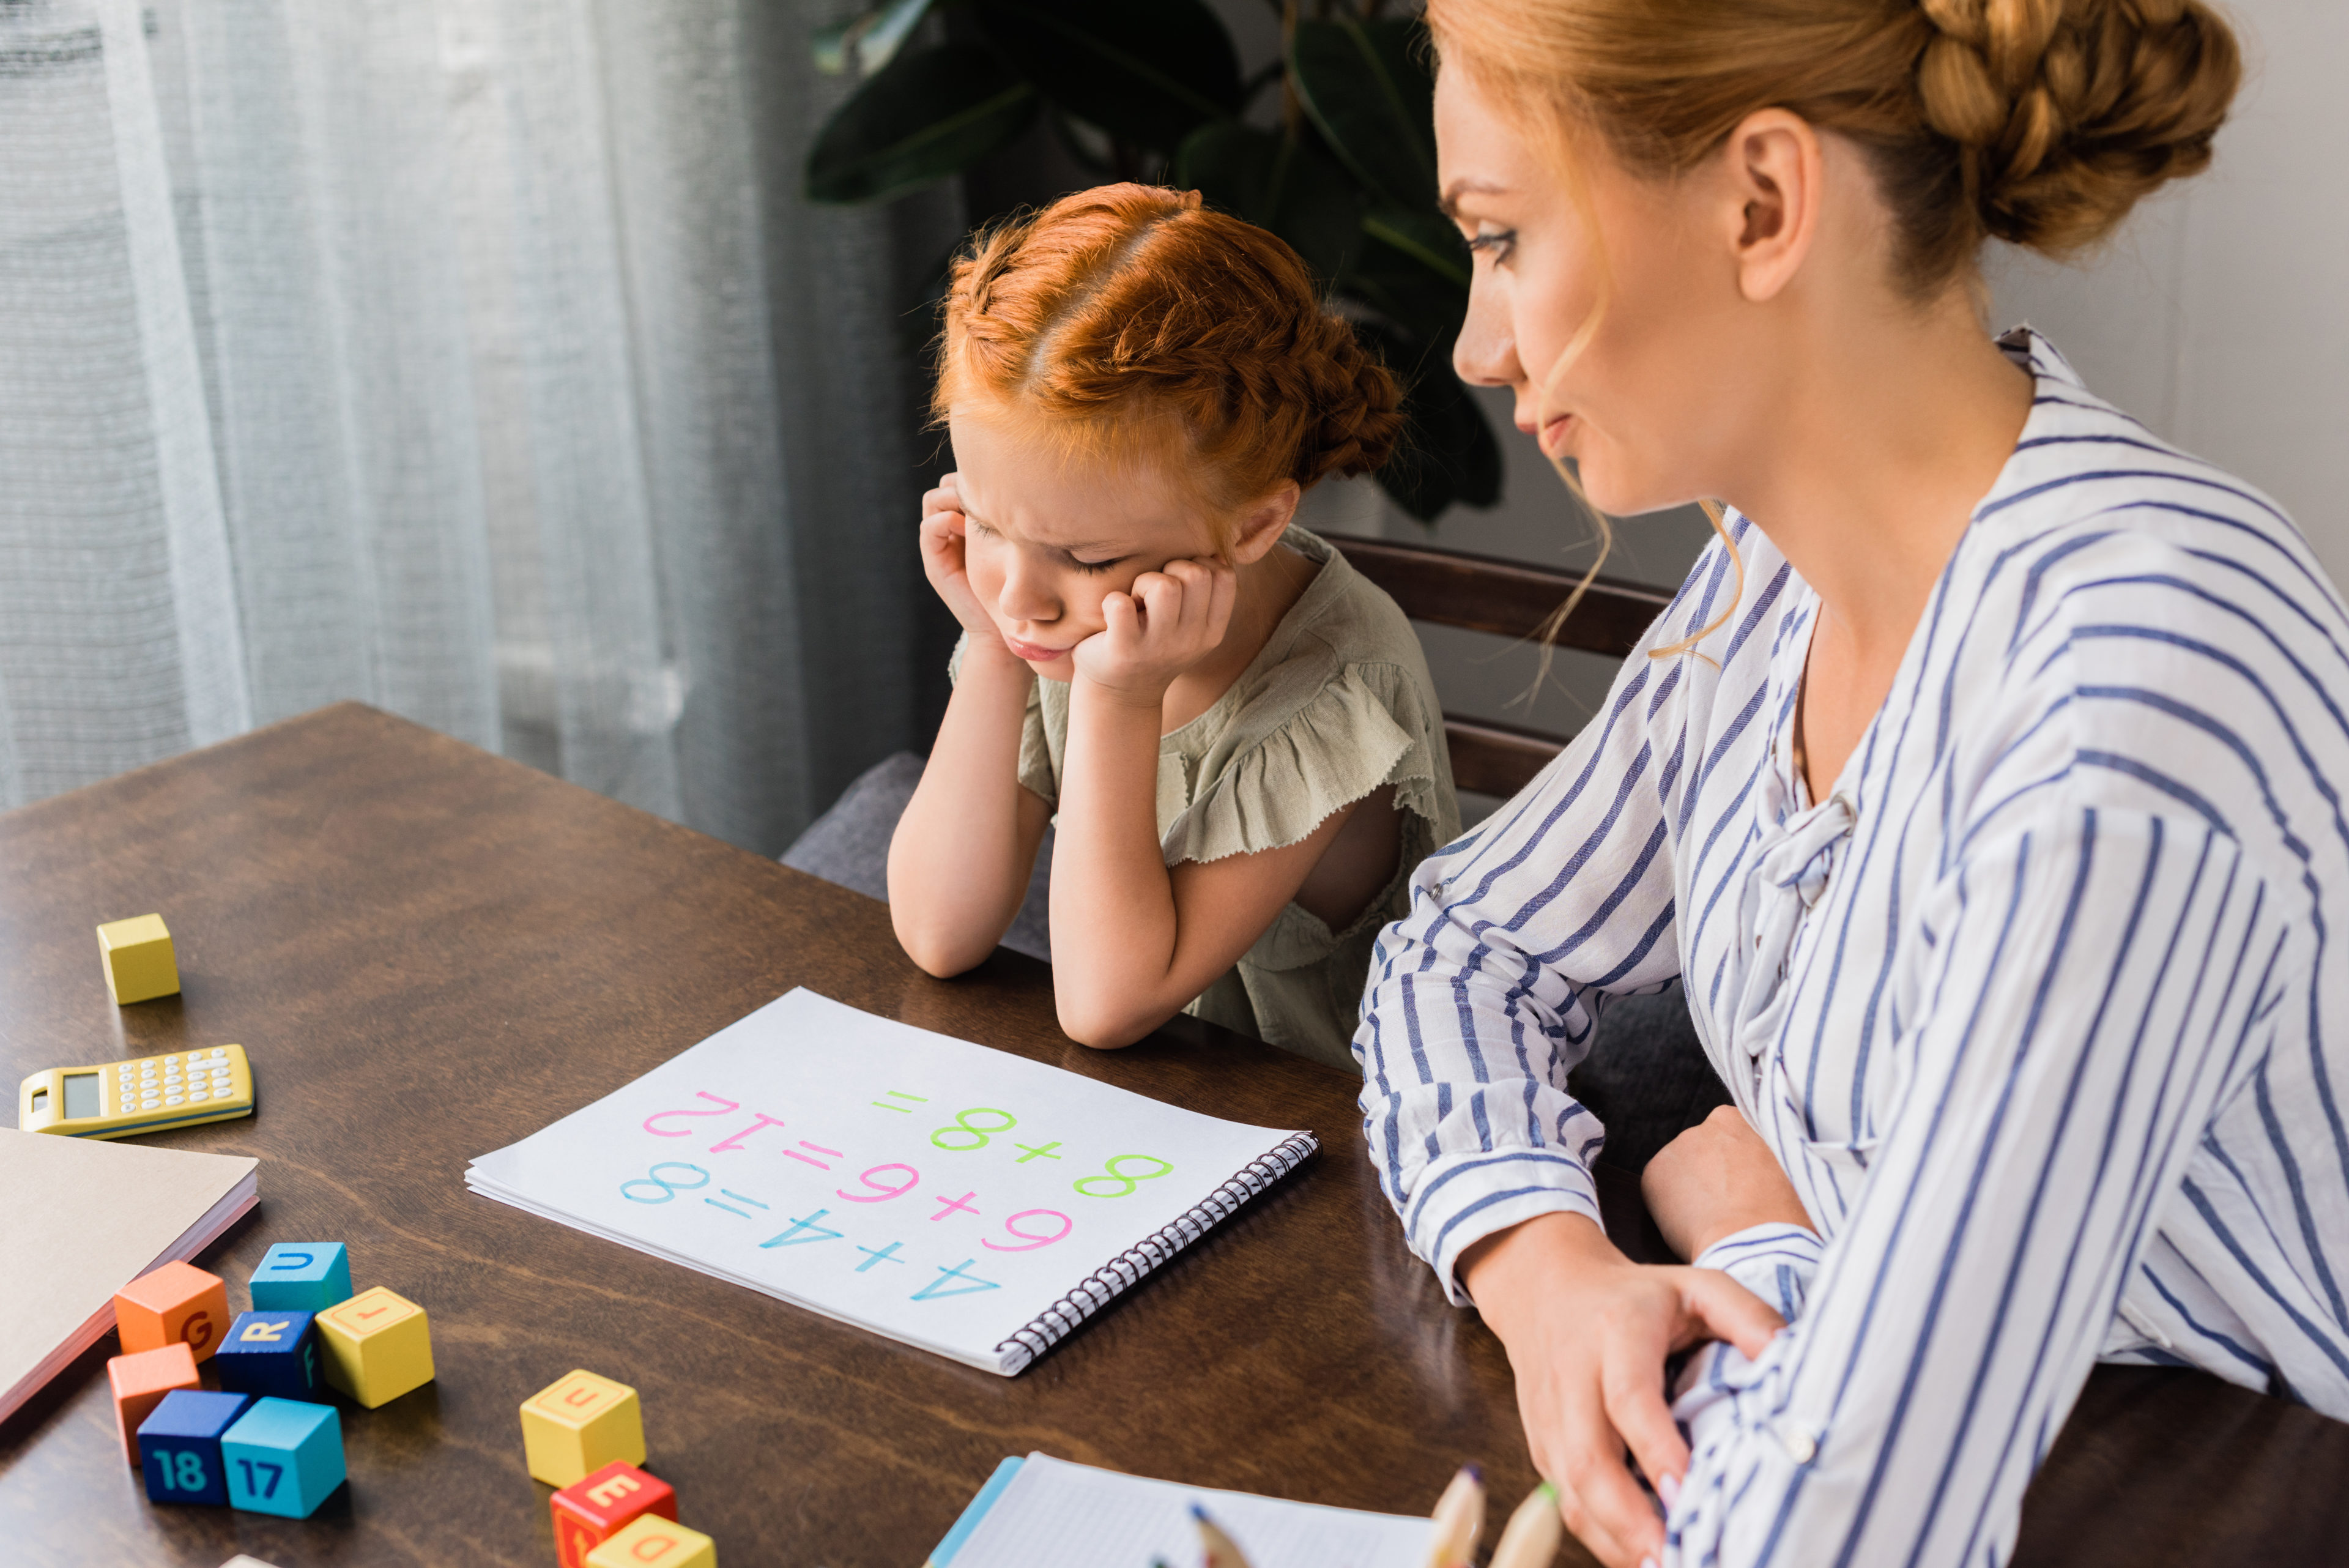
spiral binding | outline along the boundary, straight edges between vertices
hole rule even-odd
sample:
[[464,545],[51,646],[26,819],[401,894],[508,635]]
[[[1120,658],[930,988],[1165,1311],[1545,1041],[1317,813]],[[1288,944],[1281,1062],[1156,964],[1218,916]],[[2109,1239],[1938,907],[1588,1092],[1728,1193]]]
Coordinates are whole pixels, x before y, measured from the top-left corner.
[[1017,1374],[1093,1314],[1318,1151],[1318,1141],[1309,1133],[1299,1131],[1248,1164],[1201,1202],[1092,1274],[997,1347],[1004,1376]]

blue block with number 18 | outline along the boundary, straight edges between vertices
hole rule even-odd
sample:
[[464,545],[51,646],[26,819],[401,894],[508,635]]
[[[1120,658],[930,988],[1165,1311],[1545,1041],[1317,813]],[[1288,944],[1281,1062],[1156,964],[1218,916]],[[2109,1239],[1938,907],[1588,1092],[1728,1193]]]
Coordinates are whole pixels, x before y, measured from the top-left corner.
[[169,1392],[140,1427],[137,1433],[145,1487],[151,1501],[221,1505],[230,1501],[221,1454],[222,1436],[239,1418],[250,1402],[245,1395],[181,1389]]
[[230,1503],[239,1510],[306,1519],[346,1480],[346,1462],[337,1411],[330,1406],[271,1397],[259,1399],[221,1438]]
[[348,1299],[353,1293],[347,1250],[341,1242],[283,1242],[272,1245],[249,1280],[253,1307],[260,1311],[296,1311],[316,1314]]

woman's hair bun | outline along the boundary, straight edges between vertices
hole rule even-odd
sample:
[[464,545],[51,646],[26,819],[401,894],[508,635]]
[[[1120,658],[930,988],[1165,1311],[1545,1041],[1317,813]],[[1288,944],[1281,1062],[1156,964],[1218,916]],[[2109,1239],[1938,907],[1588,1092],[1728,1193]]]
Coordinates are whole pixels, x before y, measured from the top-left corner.
[[1918,66],[1918,91],[1925,124],[1960,146],[1963,181],[1985,233],[2018,244],[2058,255],[2093,244],[2109,234],[2137,201],[2165,182],[2202,171],[2240,78],[2240,54],[2231,28],[2201,0],[1917,0],[1934,29]]

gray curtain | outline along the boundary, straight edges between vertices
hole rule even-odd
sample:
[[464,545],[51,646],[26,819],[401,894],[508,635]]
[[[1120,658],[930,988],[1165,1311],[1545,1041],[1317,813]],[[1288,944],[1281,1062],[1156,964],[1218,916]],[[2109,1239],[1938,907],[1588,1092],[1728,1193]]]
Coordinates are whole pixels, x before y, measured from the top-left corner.
[[0,0],[0,805],[26,802],[343,698],[360,698],[761,852],[774,853],[868,761],[926,738],[939,702],[946,632],[921,581],[911,536],[926,452],[903,308],[961,223],[952,192],[871,212],[811,210],[797,200],[799,160],[843,85],[809,70],[807,31],[848,5],[729,0]]

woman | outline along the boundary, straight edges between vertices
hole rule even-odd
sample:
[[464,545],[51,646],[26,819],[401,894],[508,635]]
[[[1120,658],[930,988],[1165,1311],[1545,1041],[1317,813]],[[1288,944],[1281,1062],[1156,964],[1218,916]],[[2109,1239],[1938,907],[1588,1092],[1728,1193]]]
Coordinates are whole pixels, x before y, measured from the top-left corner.
[[[1987,336],[1974,258],[1985,235],[2059,253],[2101,238],[2146,192],[2202,167],[2239,75],[2234,40],[2197,0],[1433,0],[1441,181],[1477,265],[1455,363],[1467,379],[1515,389],[1519,423],[1611,514],[1714,497],[1732,508],[1713,545],[1580,739],[1510,808],[1416,873],[1412,911],[1381,937],[1361,1031],[1367,1137],[1414,1248],[1507,1345],[1532,1451],[1578,1536],[1607,1563],[1955,1564],[2003,1561],[2026,1484],[2098,1358],[2194,1366],[2349,1418],[2349,961],[2327,946],[2349,923],[2349,618],[2295,529],[2268,501],[2097,400],[2044,338]],[[1605,1241],[1588,1170],[1605,1132],[1563,1089],[1607,1001],[1678,981],[1735,1106],[1661,1153],[1644,1179],[1651,1209],[1689,1269],[1632,1266]],[[1665,1385],[1668,1355],[1715,1343]]]

